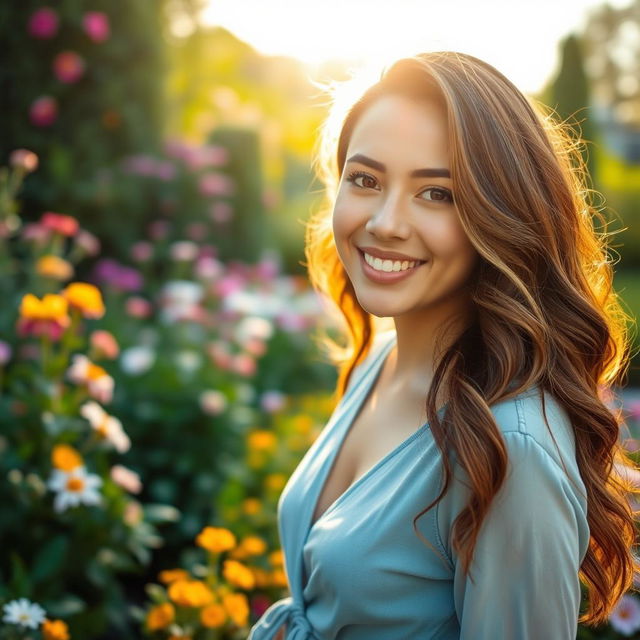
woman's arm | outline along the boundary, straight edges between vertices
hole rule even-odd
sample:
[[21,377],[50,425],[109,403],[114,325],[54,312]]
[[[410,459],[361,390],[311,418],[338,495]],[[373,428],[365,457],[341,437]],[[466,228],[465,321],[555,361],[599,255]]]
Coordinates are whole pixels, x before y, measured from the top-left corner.
[[461,640],[493,640],[497,638],[524,640],[551,638],[555,640],[575,640],[581,599],[581,593],[578,571],[589,537],[584,500],[569,481],[563,469],[531,435],[520,432],[506,432],[504,436],[509,457],[507,475],[488,512],[479,534],[471,569],[472,580],[463,573],[462,563],[456,556],[454,578],[455,605],[461,629]]

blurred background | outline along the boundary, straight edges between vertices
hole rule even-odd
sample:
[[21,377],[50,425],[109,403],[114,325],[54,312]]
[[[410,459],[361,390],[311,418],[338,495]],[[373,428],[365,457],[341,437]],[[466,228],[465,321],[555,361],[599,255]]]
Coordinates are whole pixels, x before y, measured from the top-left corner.
[[[143,638],[242,639],[272,601],[289,594],[276,525],[276,503],[287,479],[332,412],[336,374],[314,337],[319,328],[338,331],[336,311],[309,289],[304,266],[304,222],[324,195],[311,167],[312,151],[330,103],[318,84],[348,79],[350,73],[421,51],[451,49],[478,56],[497,67],[528,95],[544,103],[582,132],[596,203],[606,211],[616,265],[615,287],[626,304],[633,336],[640,303],[640,40],[640,0],[441,3],[410,1],[142,0],[27,0],[0,5],[0,290],[0,535],[0,605],[4,606],[0,638]],[[621,437],[632,455],[638,447],[640,371],[634,356],[626,385],[611,391],[611,406],[624,413],[628,429]],[[630,592],[601,629],[580,628],[579,638],[640,637],[640,601]]]

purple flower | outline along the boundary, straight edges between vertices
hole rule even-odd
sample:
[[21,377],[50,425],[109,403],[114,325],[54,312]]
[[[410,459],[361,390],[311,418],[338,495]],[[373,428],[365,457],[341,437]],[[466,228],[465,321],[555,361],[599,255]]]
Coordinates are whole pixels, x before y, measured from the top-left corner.
[[119,291],[129,292],[134,291],[139,291],[143,285],[143,278],[139,271],[123,265],[112,259],[101,259],[96,265],[94,269],[94,276],[100,283],[105,284]]
[[618,602],[608,619],[612,627],[617,631],[627,636],[631,635],[640,628],[640,601],[635,597],[626,593]]

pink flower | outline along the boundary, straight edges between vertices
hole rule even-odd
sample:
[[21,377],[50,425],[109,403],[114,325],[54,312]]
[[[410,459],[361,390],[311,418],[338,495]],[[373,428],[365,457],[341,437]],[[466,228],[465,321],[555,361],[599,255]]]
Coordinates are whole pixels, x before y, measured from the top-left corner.
[[145,262],[149,260],[153,254],[153,247],[151,243],[144,241],[138,241],[132,245],[130,250],[130,254],[133,260],[137,262]]
[[205,390],[200,394],[199,401],[200,406],[203,412],[208,415],[218,415],[224,411],[227,405],[227,401],[225,395],[221,392],[217,390]]
[[80,229],[75,237],[76,247],[77,245],[86,256],[96,256],[100,253],[101,245],[99,240],[95,235],[84,229]]
[[263,259],[256,265],[255,269],[257,277],[262,280],[268,282],[274,279],[278,275],[279,271],[279,263],[274,259]]
[[207,353],[215,365],[219,368],[225,370],[231,367],[232,356],[225,342],[218,340],[219,341],[214,341],[208,344],[206,348]]
[[90,336],[90,341],[91,347],[96,351],[96,359],[104,358],[109,359],[115,359],[119,354],[119,346],[113,334],[105,330],[94,330]]
[[160,162],[156,164],[155,174],[161,181],[166,182],[173,180],[177,174],[177,170],[174,164],[165,160],[164,162]]
[[207,232],[207,226],[202,223],[196,222],[188,225],[186,229],[186,234],[192,241],[199,242],[203,241],[206,236]]
[[117,464],[112,467],[110,472],[110,476],[113,481],[130,493],[138,494],[142,489],[142,484],[138,474],[125,466]]
[[9,160],[11,166],[17,169],[19,169],[27,173],[35,171],[38,166],[38,156],[30,150],[24,149],[17,149],[11,152]]
[[51,235],[51,231],[39,223],[26,223],[22,229],[21,234],[22,239],[26,241],[33,241],[38,245],[43,246],[47,243]]
[[108,18],[105,13],[96,11],[89,11],[83,17],[83,25],[85,32],[92,41],[100,43],[106,41],[110,35],[110,26]]
[[195,265],[195,273],[197,277],[203,280],[214,280],[219,277],[224,271],[224,266],[220,261],[212,257],[205,256],[198,259]]
[[34,101],[31,105],[29,113],[30,120],[34,125],[44,127],[49,126],[54,123],[57,118],[58,112],[57,102],[56,99],[50,96],[41,96]]
[[0,366],[4,366],[11,358],[12,353],[12,349],[10,344],[4,341],[0,340]]
[[59,81],[68,84],[77,82],[84,74],[85,66],[84,60],[76,53],[72,51],[65,51],[60,53],[54,58],[53,65],[53,70]]
[[44,7],[33,12],[30,16],[27,29],[29,34],[35,38],[44,39],[49,39],[56,35],[58,28],[59,21],[57,13],[52,8]]
[[221,224],[227,222],[232,218],[233,214],[233,210],[232,206],[228,203],[224,202],[217,202],[212,205],[209,210],[209,215],[212,220],[217,223]]
[[160,240],[165,238],[169,232],[170,226],[168,222],[164,220],[154,220],[149,226],[149,233],[150,237],[154,240]]
[[235,372],[244,377],[250,377],[254,375],[256,371],[256,361],[251,355],[242,353],[232,357],[231,365],[231,369]]
[[223,298],[230,295],[235,292],[243,289],[245,285],[245,280],[242,276],[231,273],[220,278],[215,285],[215,290],[217,295]]
[[625,594],[619,601],[610,615],[609,621],[612,627],[617,631],[628,636],[632,634],[640,628],[640,601],[635,597],[629,594]]
[[293,312],[283,312],[276,317],[276,324],[282,329],[289,332],[300,332],[311,326],[313,320],[305,317],[304,315]]
[[126,312],[129,316],[137,318],[146,318],[150,316],[152,312],[152,306],[150,302],[141,297],[135,296],[131,296],[126,300],[125,307]]
[[225,196],[232,195],[235,191],[235,186],[233,180],[229,177],[221,173],[211,172],[201,176],[198,182],[198,187],[201,195],[208,197],[215,196]]
[[173,260],[178,261],[194,261],[198,254],[198,247],[193,241],[176,241],[170,245],[170,254]]
[[267,391],[262,394],[260,402],[262,409],[269,413],[275,413],[283,409],[286,404],[286,396],[277,390],[270,390],[272,391]]

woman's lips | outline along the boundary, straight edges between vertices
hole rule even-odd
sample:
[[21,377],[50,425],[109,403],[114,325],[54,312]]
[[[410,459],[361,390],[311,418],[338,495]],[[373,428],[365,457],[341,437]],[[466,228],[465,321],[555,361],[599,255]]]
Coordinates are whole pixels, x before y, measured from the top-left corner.
[[363,271],[366,277],[371,280],[378,283],[393,283],[409,277],[427,262],[422,262],[411,268],[401,271],[396,271],[386,272],[376,270],[367,263],[362,250],[358,249]]

